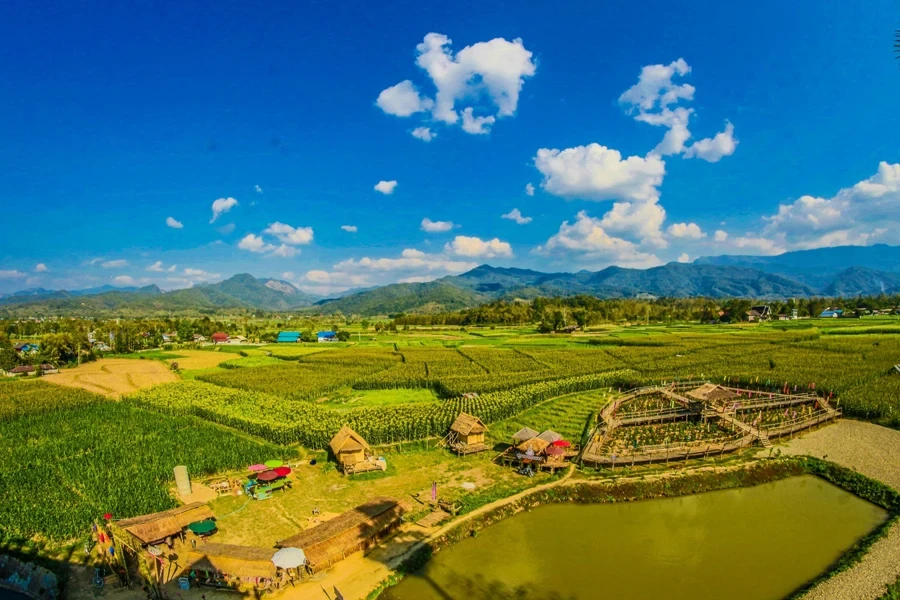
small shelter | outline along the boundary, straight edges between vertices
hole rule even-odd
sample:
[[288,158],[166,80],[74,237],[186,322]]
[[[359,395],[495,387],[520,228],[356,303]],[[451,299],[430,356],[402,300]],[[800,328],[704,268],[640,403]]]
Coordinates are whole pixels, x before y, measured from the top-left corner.
[[290,331],[283,331],[278,334],[276,342],[279,343],[296,343],[300,341],[300,332]]
[[486,427],[479,417],[462,412],[455,420],[451,426],[447,439],[450,446],[459,455],[464,455],[484,451],[488,449],[485,438]]
[[259,580],[271,580],[275,578],[277,569],[272,560],[275,551],[271,548],[265,548],[216,543],[205,543],[198,546],[189,553],[185,571],[206,571],[213,579],[238,579],[259,584]]
[[275,544],[280,548],[294,547],[302,549],[306,556],[309,568],[314,572],[320,571],[356,552],[367,550],[392,533],[402,523],[402,516],[410,510],[410,506],[404,502],[384,497],[379,497],[371,500],[321,524],[305,530]]
[[703,402],[726,401],[733,398],[739,397],[739,394],[723,387],[712,383],[707,383],[688,391],[684,394],[690,399],[697,400]]
[[386,468],[383,462],[374,460],[371,455],[371,447],[360,435],[348,426],[344,425],[329,443],[329,447],[344,473],[348,474]]
[[516,442],[522,442],[527,441],[536,437],[539,435],[538,432],[526,426],[521,429],[514,434],[513,433],[512,439]]
[[522,453],[528,453],[529,451],[536,455],[541,453],[552,443],[539,437],[535,437],[521,443],[515,448]]
[[318,331],[317,334],[317,342],[331,342],[338,341],[336,333],[332,331]]
[[552,443],[563,439],[562,435],[558,433],[548,429],[539,434],[537,438],[547,442],[548,445]]
[[181,534],[191,523],[216,518],[207,505],[200,502],[190,504],[164,511],[127,519],[113,521],[110,525],[115,535],[117,529],[125,532],[138,543],[133,545],[123,541],[135,550],[141,546],[161,541],[169,537]]

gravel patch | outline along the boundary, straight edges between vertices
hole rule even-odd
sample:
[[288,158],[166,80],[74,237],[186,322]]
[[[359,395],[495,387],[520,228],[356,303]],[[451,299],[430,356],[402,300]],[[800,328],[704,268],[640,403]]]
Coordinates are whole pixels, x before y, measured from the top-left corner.
[[[779,445],[785,455],[809,455],[824,459],[855,470],[867,476],[881,481],[900,491],[900,432],[868,423],[849,420],[842,420],[834,424]],[[900,522],[893,525],[886,536],[871,546],[864,558],[853,567],[819,584],[802,597],[806,600],[878,600],[885,592],[886,586],[896,581],[900,573]]]

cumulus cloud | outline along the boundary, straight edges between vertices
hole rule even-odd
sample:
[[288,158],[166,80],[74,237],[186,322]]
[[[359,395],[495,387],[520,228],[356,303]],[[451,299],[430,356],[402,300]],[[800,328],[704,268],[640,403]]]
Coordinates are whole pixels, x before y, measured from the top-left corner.
[[358,227],[354,225],[343,225],[342,224],[341,229],[346,232],[355,233],[358,231]]
[[27,274],[23,272],[16,270],[0,270],[0,279],[14,279],[23,278],[27,276]]
[[527,224],[533,220],[532,217],[526,217],[522,214],[518,208],[514,208],[509,212],[505,214],[501,215],[501,218],[511,220],[515,222],[520,225]]
[[696,223],[676,223],[669,226],[667,230],[672,237],[690,239],[700,239],[706,237],[706,233],[702,232],[701,228]]
[[726,127],[724,131],[717,134],[712,138],[706,138],[698,141],[686,149],[684,156],[688,158],[698,157],[709,162],[717,162],[724,156],[731,156],[735,151],[738,141],[733,134],[734,128],[731,123],[726,123]]
[[421,222],[420,228],[424,231],[430,233],[446,232],[454,228],[454,223],[450,221],[433,221],[426,217]]
[[732,243],[734,247],[751,251],[755,253],[766,255],[776,255],[785,252],[786,248],[780,245],[777,241],[756,235],[750,234],[733,238]]
[[675,76],[683,76],[689,73],[691,69],[684,59],[680,58],[668,65],[659,64],[643,66],[637,83],[620,95],[619,102],[642,111],[648,111],[660,106],[664,107],[682,100],[692,100],[695,91],[694,87],[688,84],[674,84],[672,80]]
[[[474,134],[485,134],[496,118],[512,116],[516,112],[520,93],[526,78],[534,75],[536,68],[531,52],[525,48],[521,39],[507,40],[501,37],[467,46],[455,54],[451,50],[452,42],[446,35],[430,32],[416,48],[416,63],[428,76],[435,89],[434,99],[422,94],[411,81],[405,80],[382,91],[375,103],[386,113],[406,118],[417,113],[430,112],[431,119],[448,124],[457,124],[462,117],[463,130]],[[457,104],[462,102],[470,103],[459,112]],[[472,114],[477,108],[479,116]]]
[[230,211],[234,206],[238,205],[238,201],[232,197],[226,198],[219,198],[212,203],[212,216],[210,223],[215,222],[221,215]]
[[415,113],[427,111],[431,109],[434,103],[430,98],[422,96],[410,80],[406,80],[383,90],[379,95],[375,104],[386,113],[400,117],[408,117]]
[[541,186],[549,193],[569,199],[574,198],[598,201],[616,199],[631,200],[641,202],[655,202],[659,197],[659,188],[665,174],[665,164],[660,157],[652,154],[645,157],[633,156],[623,159],[619,151],[594,143],[584,146],[579,146],[562,150],[554,149],[539,149],[534,160],[536,168],[545,176]]
[[682,263],[688,263],[690,262],[690,258],[688,254],[687,253],[683,253],[678,257],[677,262]]
[[156,272],[174,272],[176,269],[176,265],[172,265],[166,268],[161,261],[157,261],[150,265],[146,269],[147,271]]
[[445,251],[458,256],[486,259],[493,258],[509,258],[513,256],[511,245],[496,238],[489,240],[482,240],[477,237],[459,235],[455,237],[453,241],[445,244]]
[[282,243],[269,254],[270,257],[275,257],[288,258],[293,257],[301,251],[292,246]]
[[430,127],[421,126],[417,127],[411,131],[411,135],[416,138],[426,142],[430,142],[438,135],[432,131]]
[[875,174],[847,188],[843,188],[830,198],[817,197],[805,195],[792,202],[780,204],[777,213],[762,218],[765,224],[762,235],[777,241],[780,246],[795,249],[805,249],[839,245],[864,245],[880,241],[886,243],[900,243],[900,163],[880,162]]
[[666,216],[665,210],[659,204],[652,202],[641,203],[637,202],[616,202],[610,210],[606,212],[600,222],[605,231],[619,235],[627,235],[639,240],[643,244],[649,245],[657,248],[666,248],[668,244],[661,232],[661,228]]
[[133,285],[135,282],[133,278],[129,276],[125,275],[121,275],[114,278],[114,282],[118,284],[125,285]]
[[296,228],[286,224],[278,222],[273,222],[263,232],[271,235],[275,237],[283,244],[295,246],[308,244],[312,242],[314,235],[312,227],[298,227]]
[[529,183],[527,183],[525,187],[525,191],[526,195],[530,196],[534,196],[535,188],[533,184]]
[[48,267],[43,263],[38,263],[34,268],[34,272],[39,273],[46,272],[48,271]]
[[728,238],[728,233],[723,230],[716,230],[714,234],[714,240],[717,242],[725,242]]
[[257,193],[262,194],[263,192],[263,190],[260,185],[258,185],[258,184],[254,186],[254,191]]
[[251,233],[249,233],[239,241],[238,246],[241,249],[256,253],[262,253],[274,251],[276,248],[273,244],[266,243],[262,237]]
[[538,254],[573,256],[582,261],[590,261],[595,266],[614,264],[623,266],[645,268],[661,264],[660,259],[655,255],[642,251],[632,242],[609,234],[602,225],[602,220],[591,217],[584,211],[579,211],[575,223],[563,222],[557,233],[542,246],[538,246],[535,250]]
[[171,228],[179,229],[183,229],[183,224],[170,216],[165,221],[167,226]]
[[110,269],[111,268],[123,268],[128,266],[128,261],[124,259],[119,259],[117,260],[110,260],[102,262],[101,265],[104,268]]
[[392,194],[398,183],[396,180],[387,181],[381,180],[374,186],[374,190],[386,195]]
[[360,259],[349,259],[334,265],[335,271],[345,273],[375,271],[385,272],[404,271],[438,271],[450,273],[458,273],[474,268],[478,263],[458,260],[437,254],[430,254],[414,249],[404,249],[400,257],[392,258],[376,258],[364,257]]

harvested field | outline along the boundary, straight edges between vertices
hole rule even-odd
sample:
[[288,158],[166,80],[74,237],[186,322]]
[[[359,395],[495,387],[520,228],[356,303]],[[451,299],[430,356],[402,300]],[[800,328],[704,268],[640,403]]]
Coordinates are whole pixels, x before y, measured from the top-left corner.
[[112,359],[102,359],[95,362],[85,364],[73,369],[63,369],[60,373],[44,376],[44,381],[57,385],[82,389],[110,397],[116,397],[155,385],[179,380],[178,376],[169,370],[166,364],[152,360]]

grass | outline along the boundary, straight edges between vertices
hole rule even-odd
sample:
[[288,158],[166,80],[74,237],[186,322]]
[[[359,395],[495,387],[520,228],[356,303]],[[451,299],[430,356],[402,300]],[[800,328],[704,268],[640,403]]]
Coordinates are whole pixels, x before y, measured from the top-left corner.
[[605,391],[593,391],[554,398],[523,412],[516,416],[491,425],[489,436],[495,441],[508,443],[515,432],[526,426],[536,430],[551,429],[561,434],[565,439],[579,442],[589,417],[607,402],[608,396]]
[[347,387],[328,395],[327,400],[323,403],[326,407],[334,409],[350,409],[362,407],[372,407],[438,401],[432,390],[423,388],[411,389],[363,390],[357,390]]

